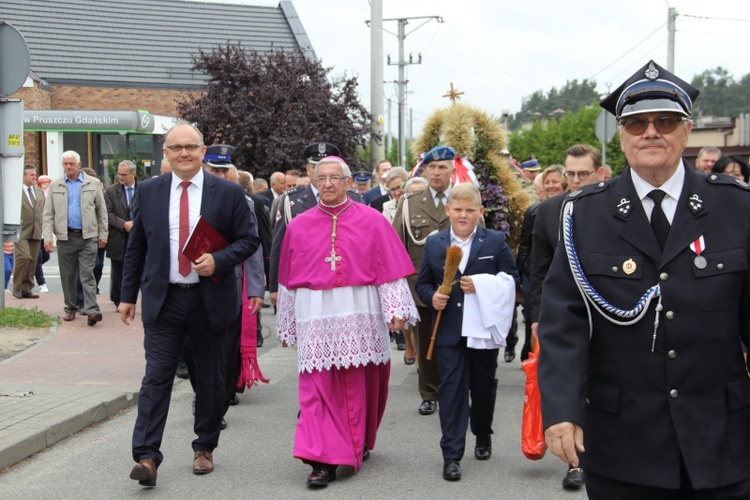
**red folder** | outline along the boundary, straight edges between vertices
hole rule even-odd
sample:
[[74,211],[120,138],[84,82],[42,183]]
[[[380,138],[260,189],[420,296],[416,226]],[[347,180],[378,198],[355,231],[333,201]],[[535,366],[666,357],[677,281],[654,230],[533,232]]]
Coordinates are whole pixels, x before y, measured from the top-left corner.
[[[189,258],[191,262],[195,263],[200,256],[206,253],[213,253],[227,247],[229,244],[223,236],[205,219],[200,215],[198,220],[191,232],[182,251],[183,254]],[[210,276],[215,282],[219,282],[219,275]]]

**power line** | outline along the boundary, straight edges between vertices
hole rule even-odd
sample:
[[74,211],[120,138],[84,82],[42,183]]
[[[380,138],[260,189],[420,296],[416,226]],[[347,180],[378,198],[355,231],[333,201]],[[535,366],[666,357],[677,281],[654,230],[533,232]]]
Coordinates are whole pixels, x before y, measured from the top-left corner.
[[608,65],[599,71],[592,75],[589,79],[594,80],[596,76],[597,76],[627,56],[635,49],[644,43],[662,29],[667,23],[663,23],[656,29],[642,40]]
[[680,17],[684,17],[697,19],[710,20],[726,21],[735,22],[743,22],[750,23],[750,19],[725,18],[718,17],[700,16],[685,14],[679,14]]

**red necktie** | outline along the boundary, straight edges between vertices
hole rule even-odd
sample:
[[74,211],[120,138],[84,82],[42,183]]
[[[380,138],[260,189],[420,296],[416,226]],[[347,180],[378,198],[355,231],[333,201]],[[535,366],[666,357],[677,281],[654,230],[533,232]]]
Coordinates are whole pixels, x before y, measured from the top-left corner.
[[185,181],[180,183],[182,187],[182,191],[180,199],[179,226],[179,244],[178,255],[179,271],[182,276],[187,276],[191,270],[191,263],[187,256],[184,255],[182,251],[187,241],[189,234],[189,211],[188,188],[191,183],[190,181]]

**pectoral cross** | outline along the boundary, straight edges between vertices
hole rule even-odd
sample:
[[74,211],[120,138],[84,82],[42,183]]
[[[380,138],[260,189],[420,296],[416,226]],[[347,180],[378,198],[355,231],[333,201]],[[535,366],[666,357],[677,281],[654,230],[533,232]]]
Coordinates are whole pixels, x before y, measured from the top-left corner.
[[342,259],[341,257],[336,255],[335,250],[332,246],[330,257],[325,258],[325,261],[330,263],[331,265],[331,271],[335,271],[336,269],[336,263]]

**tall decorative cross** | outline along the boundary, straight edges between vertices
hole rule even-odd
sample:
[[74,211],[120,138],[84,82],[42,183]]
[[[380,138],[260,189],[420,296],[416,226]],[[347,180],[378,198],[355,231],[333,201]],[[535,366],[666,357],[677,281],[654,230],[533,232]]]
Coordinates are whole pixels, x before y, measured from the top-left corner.
[[465,94],[463,93],[465,92],[459,92],[456,87],[456,89],[454,89],[454,85],[451,81],[450,86],[450,91],[443,95],[442,97],[446,97],[450,99],[452,102],[452,104],[455,104],[457,100],[460,100],[460,96]]

